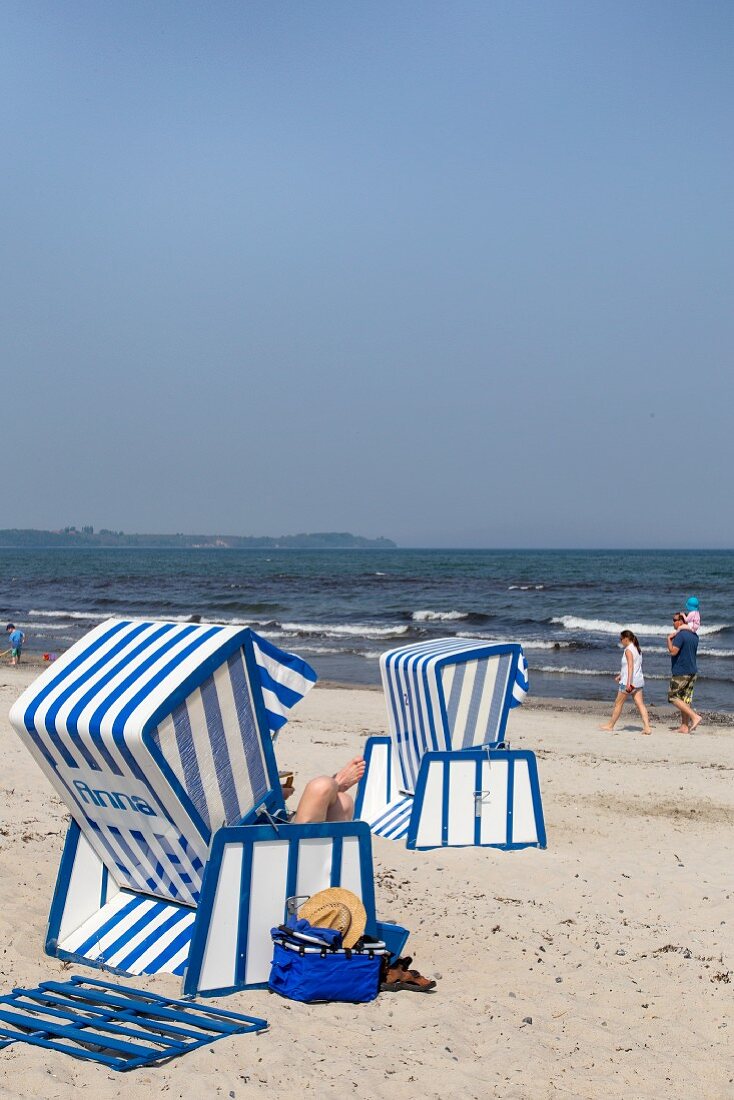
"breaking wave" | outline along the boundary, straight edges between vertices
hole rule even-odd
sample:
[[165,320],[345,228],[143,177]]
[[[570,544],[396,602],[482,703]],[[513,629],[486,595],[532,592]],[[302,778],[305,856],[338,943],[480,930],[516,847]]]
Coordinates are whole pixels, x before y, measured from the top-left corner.
[[612,679],[612,675],[609,671],[580,668],[576,668],[568,666],[531,666],[530,671],[530,677],[535,672],[549,673],[554,674],[564,674],[580,676],[605,677]]
[[515,638],[505,638],[484,632],[457,631],[456,637],[470,640],[474,639],[499,644],[508,644],[519,642],[525,650],[576,650],[585,648],[575,641],[527,640]]
[[446,612],[442,611],[425,610],[413,611],[411,618],[416,622],[466,620],[471,617],[468,613],[455,610]]
[[94,612],[84,612],[56,610],[40,610],[30,609],[28,615],[40,618],[62,618],[92,621],[97,620],[100,616]]
[[306,636],[313,635],[319,635],[327,637],[354,636],[369,638],[392,637],[399,637],[408,633],[409,626],[378,627],[366,624],[331,624],[297,623],[283,623],[279,626],[284,633]]
[[[604,677],[610,680],[610,683],[614,686],[612,673],[607,670],[597,670],[582,668],[575,668],[568,666],[531,666],[530,671],[530,677],[535,672],[551,674],[559,674],[588,677]],[[645,680],[657,680],[666,681],[670,678],[667,675],[653,674],[646,671],[644,675]]]
[[[589,619],[573,616],[562,616],[549,620],[554,625],[560,625],[569,630],[580,630],[608,634],[617,634],[624,629],[628,629],[637,634],[651,636],[662,636],[666,637],[671,633],[672,627],[668,625],[621,622],[614,622],[598,619]],[[713,634],[730,629],[730,624],[702,625],[699,631],[700,636]]]

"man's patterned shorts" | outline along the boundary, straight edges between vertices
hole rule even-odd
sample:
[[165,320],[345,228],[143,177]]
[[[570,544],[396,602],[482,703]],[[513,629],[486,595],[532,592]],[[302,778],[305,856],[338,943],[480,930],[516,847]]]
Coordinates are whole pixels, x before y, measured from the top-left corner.
[[672,703],[674,699],[678,699],[690,706],[692,702],[694,688],[697,677],[694,673],[693,675],[676,675],[671,677],[670,682],[668,696],[668,701]]

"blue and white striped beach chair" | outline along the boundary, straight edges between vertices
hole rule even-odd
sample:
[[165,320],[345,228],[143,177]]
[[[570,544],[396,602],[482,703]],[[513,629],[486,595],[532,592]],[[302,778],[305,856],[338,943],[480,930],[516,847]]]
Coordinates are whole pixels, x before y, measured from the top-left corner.
[[184,977],[184,993],[220,993],[267,983],[271,953],[270,928],[284,920],[285,899],[341,884],[361,896],[374,931],[374,893],[370,833],[365,823],[288,826],[271,736],[287,721],[288,710],[313,686],[317,676],[305,662],[241,627],[109,619],[91,631],[40,676],[11,709],[11,722],[70,811],[71,818],[50,915],[46,946],[48,954],[128,974],[171,972]]
[[510,709],[521,704],[529,690],[527,664],[520,644],[498,644],[469,639],[445,638],[402,647],[381,655],[380,665],[389,718],[390,737],[370,737],[365,750],[367,769],[359,789],[355,811],[378,836],[404,841],[410,849],[473,845],[512,849],[534,846],[545,847],[546,839],[535,755],[528,751],[512,750],[504,743]]

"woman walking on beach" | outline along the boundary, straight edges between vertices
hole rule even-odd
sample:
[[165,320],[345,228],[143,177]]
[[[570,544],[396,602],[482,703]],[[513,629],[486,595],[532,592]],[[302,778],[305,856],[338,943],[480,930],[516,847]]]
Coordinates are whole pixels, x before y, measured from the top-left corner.
[[623,650],[620,673],[615,676],[619,688],[612,714],[608,723],[599,728],[611,732],[619,718],[625,701],[629,696],[633,698],[643,722],[643,734],[651,734],[648,712],[644,700],[644,679],[642,671],[642,660],[640,643],[634,633],[628,630],[623,630],[620,635],[620,640]]

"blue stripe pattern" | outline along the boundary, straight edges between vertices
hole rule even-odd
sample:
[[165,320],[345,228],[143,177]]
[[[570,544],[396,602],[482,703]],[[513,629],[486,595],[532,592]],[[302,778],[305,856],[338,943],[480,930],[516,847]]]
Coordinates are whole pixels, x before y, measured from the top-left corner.
[[[208,806],[204,792],[200,768],[197,759],[195,742],[193,737],[189,715],[185,702],[182,702],[174,711],[172,716],[178,753],[183,767],[185,779],[184,785],[195,806],[209,831],[211,828],[208,811]],[[158,741],[160,748],[160,737]]]
[[[123,904],[103,907],[91,927],[87,926],[86,938],[79,944],[71,940],[59,944],[61,955],[70,954],[121,971],[146,974],[171,973],[183,975],[188,959],[188,951],[194,928],[194,911],[186,907],[123,892]],[[176,934],[146,961],[139,965],[143,958],[165,934],[176,929]],[[102,946],[101,941],[116,929],[117,933]],[[173,968],[170,962],[183,955]]]
[[[123,908],[107,919],[102,921],[86,939],[74,949],[81,955],[86,955],[96,947],[100,939],[115,928],[127,915],[138,909],[142,900],[133,894]],[[128,939],[137,930],[135,925],[125,934]]]
[[[288,711],[314,684],[316,675],[305,662],[243,628],[113,619],[97,627],[58,660],[23,695],[10,714],[15,729],[37,750],[46,774],[67,804],[118,886],[194,906],[198,901],[206,853],[213,828],[243,819],[272,789],[265,761],[265,741],[286,722]],[[251,676],[243,654],[250,643],[256,659]],[[193,722],[192,700],[197,700],[197,723]]]
[[507,704],[508,711],[512,704],[512,694],[508,700],[507,696],[508,678],[510,674],[510,667],[511,659],[509,655],[499,659],[495,689],[492,696],[489,719],[481,743],[486,744],[499,739],[499,734],[502,712]]
[[522,651],[519,655],[515,680],[512,691],[512,699],[510,703],[510,708],[515,708],[523,703],[529,691],[529,673],[527,661]]
[[[467,748],[500,740],[509,709],[523,701],[528,689],[527,665],[520,644],[488,643],[475,639],[445,638],[401,647],[383,654],[380,663],[390,722],[390,732],[396,752],[402,786],[408,792],[414,791],[421,760],[425,752]],[[444,691],[443,675],[451,672],[452,678],[447,698]],[[485,699],[493,677],[492,698]],[[466,677],[473,676],[470,691]]]
[[385,808],[375,820],[370,822],[370,827],[372,832],[387,839],[397,840],[406,838],[415,799],[411,796],[407,796],[396,800]]
[[317,682],[317,674],[306,661],[296,655],[281,650],[255,632],[251,632],[264,700],[265,709],[271,734],[276,734],[288,720],[287,713]]
[[219,790],[224,808],[225,822],[234,822],[240,818],[240,807],[235,787],[231,760],[229,754],[216,690],[213,679],[209,679],[201,688],[201,695],[206,719],[207,733],[210,741]]
[[[238,724],[247,763],[247,768],[252,794],[252,800],[256,805],[265,795],[268,787],[261,747],[261,738],[249,701],[244,666],[241,660],[233,656],[229,659],[228,668],[235,703]],[[260,668],[258,673],[262,675]]]

